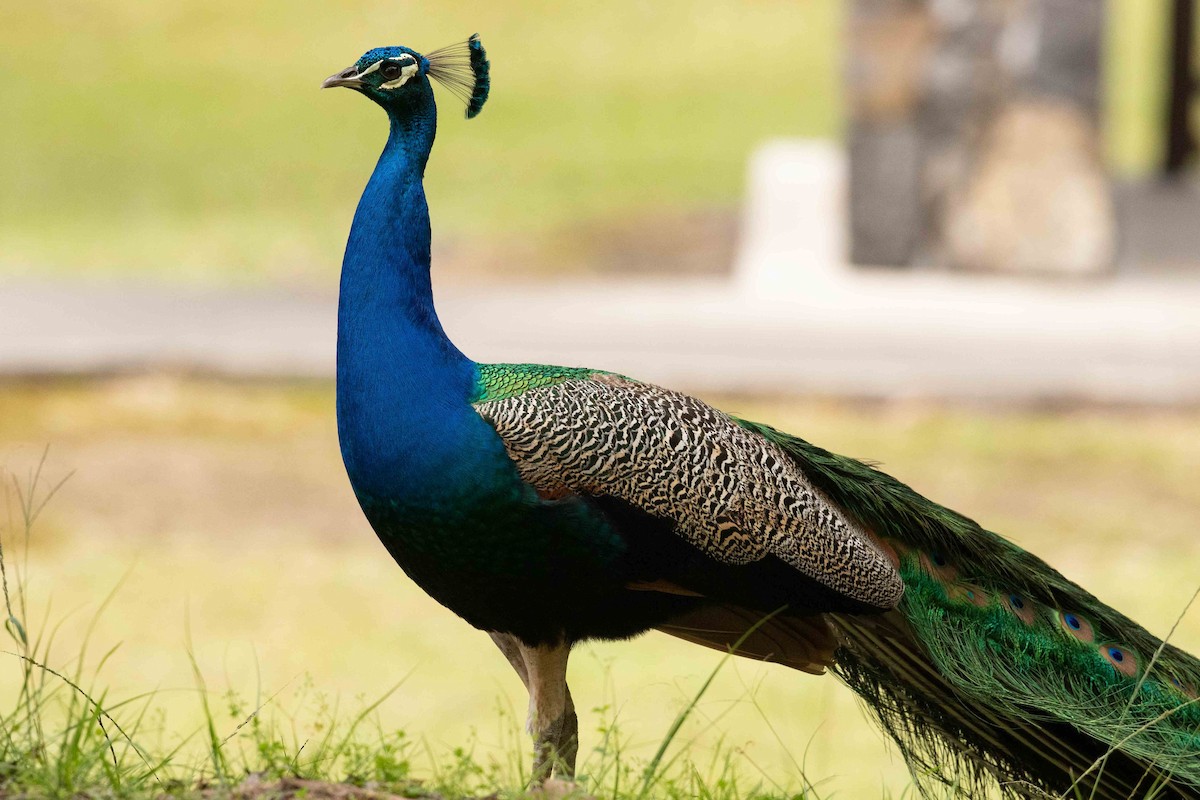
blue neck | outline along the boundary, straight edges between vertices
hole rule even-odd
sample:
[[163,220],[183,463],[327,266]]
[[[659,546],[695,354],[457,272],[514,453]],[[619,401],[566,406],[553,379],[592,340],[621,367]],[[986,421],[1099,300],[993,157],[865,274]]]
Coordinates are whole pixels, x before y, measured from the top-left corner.
[[357,493],[379,497],[420,490],[426,476],[437,473],[472,421],[462,415],[476,416],[467,402],[474,388],[475,366],[446,337],[434,308],[430,280],[430,222],[422,179],[436,130],[436,111],[428,82],[409,109],[387,108],[391,123],[389,139],[357,207],[344,259],[340,287],[337,360],[337,404],[339,437],[348,472]]

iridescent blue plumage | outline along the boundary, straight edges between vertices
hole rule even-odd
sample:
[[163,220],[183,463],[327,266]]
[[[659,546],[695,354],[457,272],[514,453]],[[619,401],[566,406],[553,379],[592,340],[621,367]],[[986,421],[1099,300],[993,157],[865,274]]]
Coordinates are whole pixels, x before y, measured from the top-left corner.
[[[360,73],[373,64],[383,59],[393,59],[406,54],[414,56],[420,62],[427,62],[424,56],[409,48],[402,46],[387,46],[374,48],[364,53],[356,63],[357,68]],[[423,70],[427,71],[427,63],[423,66]]]

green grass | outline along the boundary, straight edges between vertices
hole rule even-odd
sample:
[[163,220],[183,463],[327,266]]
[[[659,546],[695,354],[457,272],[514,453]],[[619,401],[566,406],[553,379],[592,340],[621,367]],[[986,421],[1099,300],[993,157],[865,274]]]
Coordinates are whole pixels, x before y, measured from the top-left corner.
[[[367,0],[334,4],[305,0],[188,0],[154,5],[128,0],[10,4],[0,34],[0,154],[0,269],[127,274],[220,281],[280,278],[330,279],[336,269],[352,210],[386,133],[379,111],[351,93],[317,92],[317,83],[373,45],[401,42],[428,49],[480,31],[493,59],[495,93],[479,119],[465,123],[454,100],[443,96],[443,121],[428,180],[438,235],[529,239],[585,221],[738,204],[749,152],[768,136],[839,136],[842,0],[772,0],[617,4],[588,1],[563,5],[542,0],[461,6]],[[1111,160],[1124,171],[1145,170],[1157,156],[1164,0],[1113,0],[1107,77]]]
[[52,6],[22,5],[6,13],[0,69],[16,78],[1,85],[0,252],[9,264],[143,270],[161,274],[260,273],[336,269],[352,210],[387,133],[380,111],[351,92],[317,92],[320,80],[378,44],[404,43],[428,50],[480,31],[493,61],[493,96],[484,114],[468,123],[455,99],[442,94],[442,124],[430,174],[430,195],[439,234],[533,231],[596,215],[628,215],[648,208],[726,204],[737,198],[746,156],[761,138],[783,134],[827,135],[837,128],[836,0],[641,4],[621,7],[590,1],[569,6],[536,0],[513,4],[431,8],[418,2],[202,2],[191,0],[151,7],[131,0],[115,0],[100,5],[74,1]]
[[[333,724],[321,708],[359,709],[404,680],[360,734],[369,748],[394,731],[405,731],[412,777],[431,781],[458,768],[454,751],[462,747],[489,780],[493,763],[501,765],[507,786],[517,785],[527,743],[522,732],[524,689],[489,641],[414,587],[377,544],[345,483],[337,447],[330,387],[229,384],[158,379],[0,387],[0,462],[25,483],[49,441],[48,482],[73,474],[39,519],[28,552],[29,630],[48,630],[59,619],[50,665],[70,676],[81,662],[80,684],[90,691],[101,655],[116,642],[95,685],[109,704],[157,690],[144,732],[151,752],[166,752],[190,736],[185,766],[203,768],[206,726],[188,648],[209,688],[210,710],[218,737],[226,737],[263,701],[274,697],[260,724],[281,736],[286,758]],[[841,453],[878,460],[902,481],[1013,538],[1158,634],[1166,633],[1198,582],[1195,521],[1200,518],[1200,412],[1195,410],[1015,409],[950,408],[916,403],[864,404],[814,399],[713,398],[722,407],[787,429]],[[900,797],[910,784],[894,753],[838,682],[736,659],[721,669],[669,751],[698,765],[702,785],[716,784],[730,759],[739,766],[745,790],[760,782],[773,793],[815,784],[815,797]],[[583,715],[583,753],[616,753],[629,770],[620,785],[634,786],[679,712],[690,704],[721,656],[653,633],[636,641],[582,646],[572,657],[569,682]],[[0,658],[0,710],[16,702],[17,665]],[[1200,626],[1192,612],[1174,638],[1188,650],[1200,650]],[[254,731],[248,726],[235,738],[257,759]],[[98,605],[119,582],[121,588],[93,625]],[[75,657],[90,628],[93,645],[85,659]],[[233,692],[238,710],[230,712],[225,693]],[[599,754],[585,770],[598,774]]]
[[[26,482],[5,483],[2,491],[11,513],[0,537],[4,625],[12,649],[0,649],[0,675],[15,675],[11,705],[0,705],[0,797],[27,800],[67,798],[255,798],[353,796],[354,787],[407,797],[460,798],[488,795],[509,798],[542,797],[530,788],[527,741],[511,708],[501,704],[492,715],[501,744],[480,752],[478,735],[448,749],[385,726],[378,711],[404,688],[404,677],[370,702],[360,696],[347,712],[340,700],[317,691],[310,678],[291,681],[268,694],[259,682],[250,700],[231,687],[220,693],[211,690],[193,647],[190,625],[185,622],[186,653],[194,679],[189,695],[199,711],[198,724],[185,731],[167,729],[162,692],[153,688],[120,698],[106,688],[102,672],[121,643],[114,644],[97,660],[88,658],[93,634],[120,586],[100,601],[75,652],[64,660],[54,647],[63,619],[33,616],[28,555],[38,517],[63,484],[41,486],[43,462],[39,462]],[[718,746],[703,763],[695,762],[685,740],[695,731],[686,725],[729,656],[718,661],[693,697],[685,702],[649,759],[627,756],[628,743],[608,705],[594,710],[596,745],[582,753],[576,796],[593,792],[613,800],[726,800],[821,797],[812,786],[794,790],[749,773],[736,747]]]

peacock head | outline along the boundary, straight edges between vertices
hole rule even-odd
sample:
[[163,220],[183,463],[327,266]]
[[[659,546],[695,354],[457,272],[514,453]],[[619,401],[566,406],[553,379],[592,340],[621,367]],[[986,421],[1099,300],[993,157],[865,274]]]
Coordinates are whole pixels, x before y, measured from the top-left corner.
[[415,107],[430,96],[429,78],[436,80],[466,104],[466,116],[470,119],[479,113],[487,99],[490,82],[488,61],[478,35],[474,34],[467,40],[423,55],[409,48],[401,46],[375,48],[365,53],[355,64],[325,80],[321,88],[346,87],[361,92],[393,114]]

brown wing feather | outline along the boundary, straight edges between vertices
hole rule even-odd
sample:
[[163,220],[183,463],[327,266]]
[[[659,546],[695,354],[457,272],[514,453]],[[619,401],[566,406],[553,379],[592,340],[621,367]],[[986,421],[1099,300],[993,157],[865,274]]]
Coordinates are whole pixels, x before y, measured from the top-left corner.
[[763,621],[762,613],[731,605],[705,605],[674,619],[670,623],[658,626],[657,630],[687,641],[729,653],[737,644],[736,655],[783,665],[812,674],[823,674],[826,667],[833,667],[837,640],[823,615],[798,616],[780,615]]

